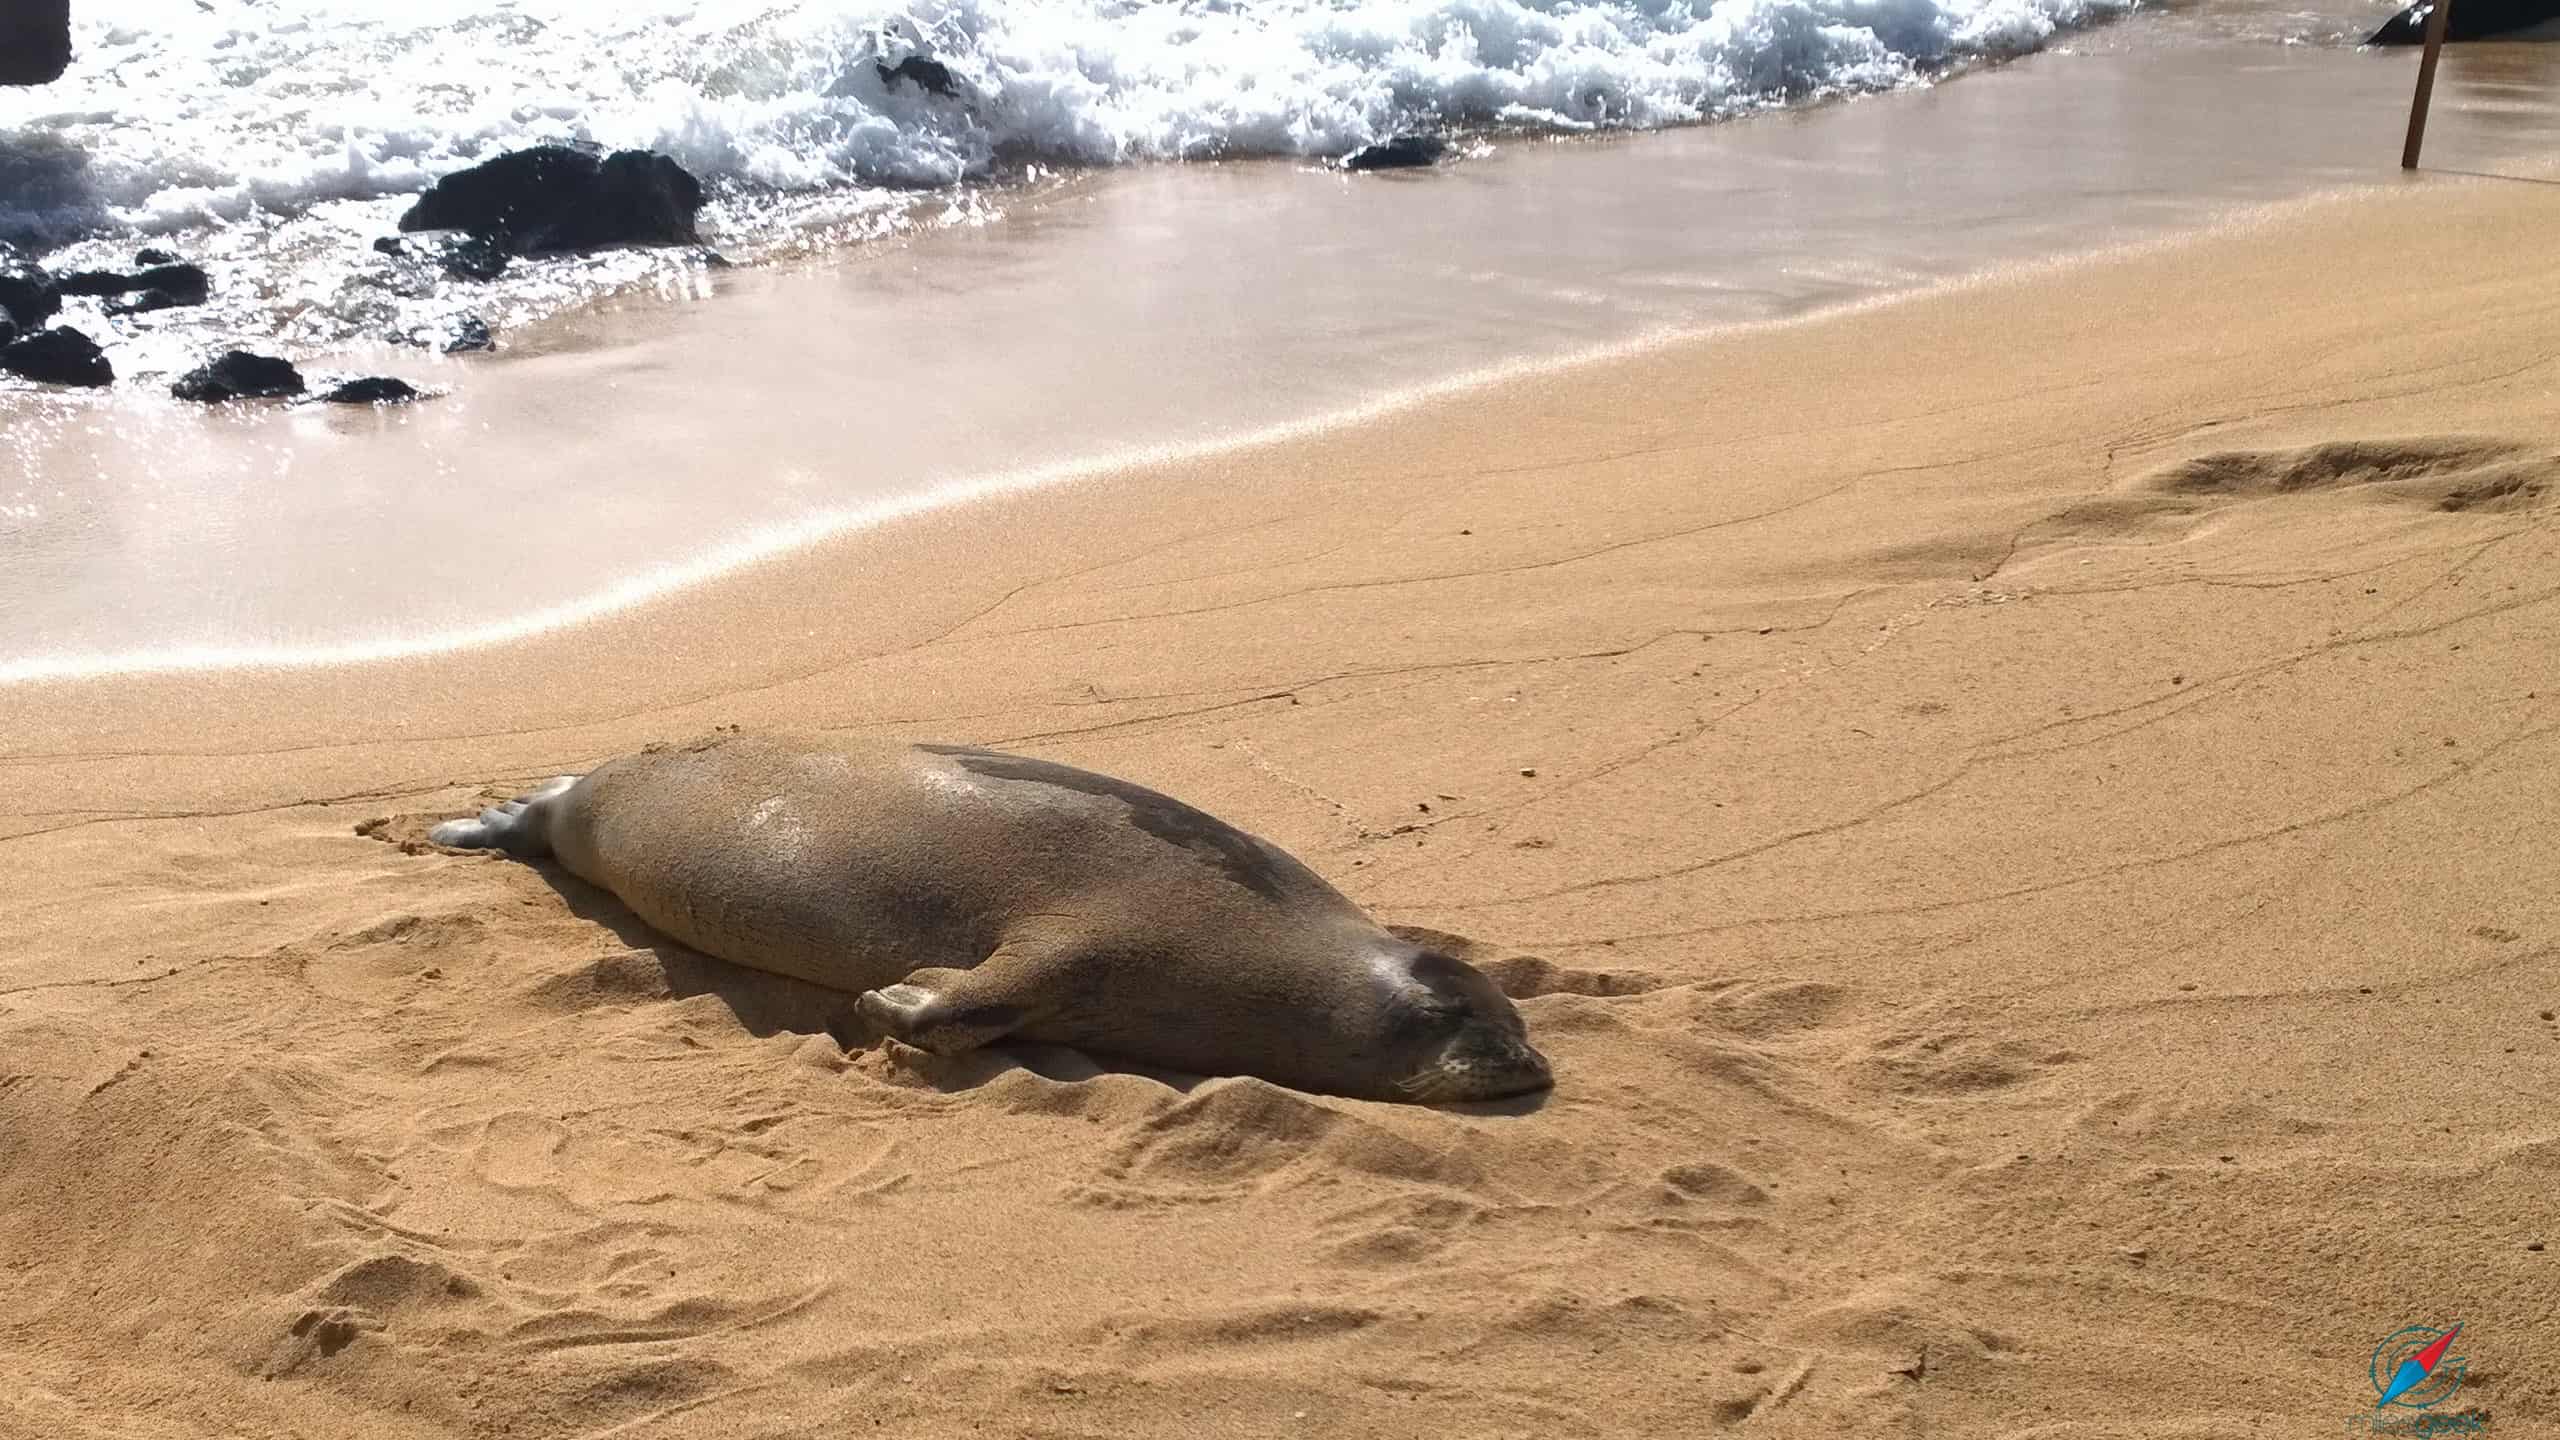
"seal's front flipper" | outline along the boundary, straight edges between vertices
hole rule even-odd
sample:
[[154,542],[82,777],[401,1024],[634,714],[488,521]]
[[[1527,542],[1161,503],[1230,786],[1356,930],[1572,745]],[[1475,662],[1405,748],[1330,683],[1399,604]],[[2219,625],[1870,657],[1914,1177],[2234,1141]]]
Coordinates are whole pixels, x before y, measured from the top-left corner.
[[954,1055],[973,1050],[1018,1030],[1029,1016],[1023,1007],[991,997],[978,972],[944,969],[914,971],[906,981],[863,993],[857,1002],[860,1015],[877,1030],[908,1045],[940,1055]]
[[477,818],[448,821],[433,828],[428,837],[432,843],[457,848],[501,849],[520,858],[539,858],[550,854],[548,803],[567,793],[581,776],[559,776],[527,794],[481,811]]

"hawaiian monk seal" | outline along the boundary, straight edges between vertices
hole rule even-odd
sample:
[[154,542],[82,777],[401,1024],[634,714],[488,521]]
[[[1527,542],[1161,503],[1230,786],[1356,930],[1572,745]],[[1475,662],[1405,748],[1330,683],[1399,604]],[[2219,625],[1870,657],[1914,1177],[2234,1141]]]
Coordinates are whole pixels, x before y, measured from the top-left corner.
[[1009,1036],[1074,1046],[1195,1073],[1245,1073],[1302,1089],[1422,1103],[1489,1099],[1546,1088],[1551,1076],[1514,1006],[1479,970],[1392,934],[1280,848],[1151,789],[1056,763],[967,747],[727,736],[630,755],[430,832],[436,844],[557,858],[571,873],[611,891],[656,929],[718,958],[857,994],[859,1013],[887,1036],[946,1055]]

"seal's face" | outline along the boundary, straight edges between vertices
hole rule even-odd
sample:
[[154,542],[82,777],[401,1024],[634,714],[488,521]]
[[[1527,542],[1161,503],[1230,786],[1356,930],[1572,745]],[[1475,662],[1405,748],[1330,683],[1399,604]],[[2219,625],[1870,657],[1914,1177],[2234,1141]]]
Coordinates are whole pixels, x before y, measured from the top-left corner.
[[1546,1089],[1553,1081],[1547,1061],[1527,1042],[1525,1022],[1511,1002],[1481,971],[1433,950],[1413,949],[1380,954],[1371,964],[1381,1003],[1373,1018],[1375,1047],[1393,1091],[1381,1097],[1421,1103],[1488,1100]]

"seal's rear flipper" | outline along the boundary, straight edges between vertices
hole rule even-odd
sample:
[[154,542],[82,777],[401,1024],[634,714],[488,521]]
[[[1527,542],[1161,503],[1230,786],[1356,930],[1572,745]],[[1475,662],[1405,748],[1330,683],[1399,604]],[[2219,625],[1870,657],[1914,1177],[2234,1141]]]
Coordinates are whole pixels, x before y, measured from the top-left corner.
[[856,1005],[863,1019],[883,1034],[920,1049],[946,1056],[968,1052],[1017,1031],[1028,1016],[1021,1006],[979,997],[971,992],[984,990],[974,972],[944,969],[914,971],[907,981],[862,993]]
[[581,777],[561,776],[518,798],[483,810],[477,818],[448,821],[433,828],[427,837],[432,843],[457,848],[501,849],[519,858],[538,858],[551,853],[546,802],[566,793]]

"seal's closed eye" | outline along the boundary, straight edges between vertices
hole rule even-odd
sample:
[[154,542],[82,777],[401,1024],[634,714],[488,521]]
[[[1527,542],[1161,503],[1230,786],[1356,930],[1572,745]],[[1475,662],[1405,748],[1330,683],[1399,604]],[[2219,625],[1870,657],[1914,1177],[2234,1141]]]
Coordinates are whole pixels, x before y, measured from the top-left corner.
[[1446,993],[1463,987],[1468,978],[1477,977],[1479,973],[1453,958],[1435,951],[1425,950],[1416,955],[1410,965],[1411,972],[1417,980],[1439,992]]

